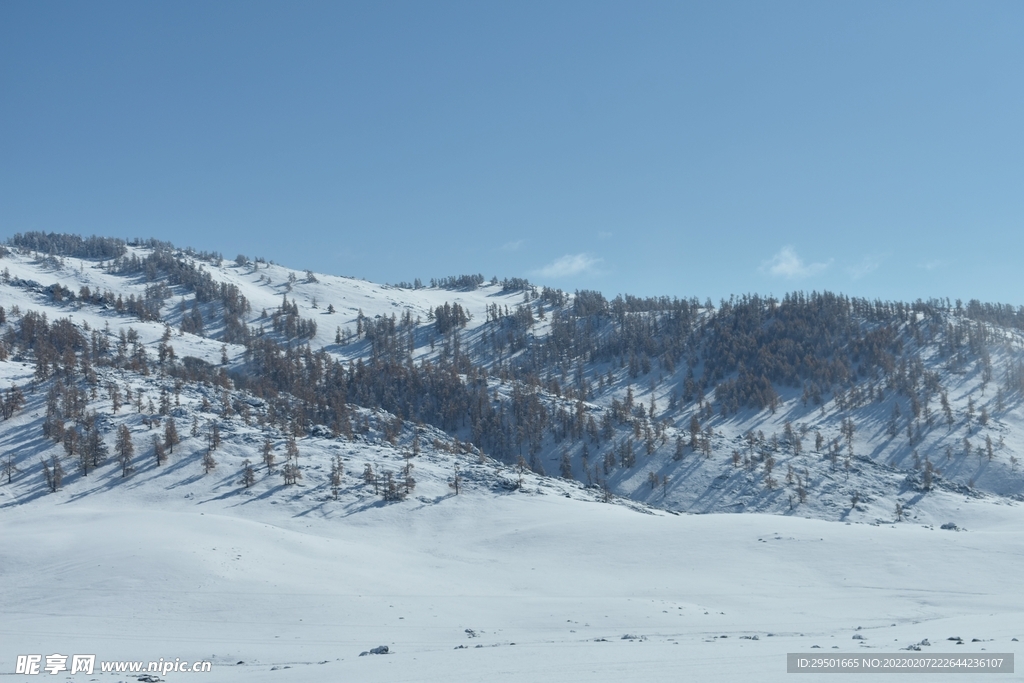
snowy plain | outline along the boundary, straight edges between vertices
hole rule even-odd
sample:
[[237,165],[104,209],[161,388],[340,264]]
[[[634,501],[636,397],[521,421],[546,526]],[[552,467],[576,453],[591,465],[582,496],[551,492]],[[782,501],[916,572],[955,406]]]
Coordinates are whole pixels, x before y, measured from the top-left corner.
[[[644,512],[535,490],[505,495],[473,490],[425,502],[415,499],[347,514],[300,511],[297,506],[251,505],[243,494],[207,498],[199,491],[171,506],[167,500],[151,502],[142,487],[56,502],[45,499],[2,511],[3,670],[12,673],[14,653],[93,652],[108,660],[204,659],[214,661],[213,674],[167,674],[168,680],[269,681],[625,681],[786,681],[786,652],[893,652],[928,639],[924,653],[1020,652],[1018,637],[1024,636],[1024,594],[1020,589],[1023,532],[1020,507],[964,500],[958,513],[970,526],[961,533],[918,524],[864,525],[755,514],[676,515]],[[359,657],[359,653],[386,644],[389,655]]]

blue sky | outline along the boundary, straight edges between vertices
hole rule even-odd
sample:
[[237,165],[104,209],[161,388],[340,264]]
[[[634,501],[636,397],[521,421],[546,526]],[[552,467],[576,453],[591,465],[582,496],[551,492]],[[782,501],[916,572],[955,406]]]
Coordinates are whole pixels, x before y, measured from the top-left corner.
[[390,282],[464,273],[520,277],[566,289],[721,298],[733,293],[826,289],[861,296],[908,300],[938,296],[1024,304],[1024,3],[862,2],[622,3],[398,3],[69,3],[0,2],[0,238],[28,229],[161,238],[203,249],[267,257],[290,266]]

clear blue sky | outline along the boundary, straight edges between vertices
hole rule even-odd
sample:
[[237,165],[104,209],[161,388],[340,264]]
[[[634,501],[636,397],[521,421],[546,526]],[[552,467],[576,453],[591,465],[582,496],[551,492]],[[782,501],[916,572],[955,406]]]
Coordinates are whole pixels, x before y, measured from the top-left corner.
[[892,299],[945,296],[1024,304],[1024,2],[495,3],[19,2],[0,2],[0,238],[27,229],[161,238],[197,248],[271,258],[286,265],[391,282],[463,273],[522,277],[561,288],[720,298],[735,293],[821,289]]

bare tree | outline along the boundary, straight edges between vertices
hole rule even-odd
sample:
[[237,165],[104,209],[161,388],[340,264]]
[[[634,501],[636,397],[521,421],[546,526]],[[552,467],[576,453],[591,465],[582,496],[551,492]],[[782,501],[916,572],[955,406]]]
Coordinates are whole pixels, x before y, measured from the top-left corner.
[[454,467],[454,475],[452,479],[449,483],[449,487],[453,489],[456,495],[459,495],[461,487],[462,479],[461,475],[458,468],[457,463]]
[[14,464],[13,455],[9,453],[4,461],[2,466],[0,466],[0,472],[7,477],[7,482],[11,484],[14,475],[20,471],[18,467]]
[[204,470],[204,474],[207,474],[215,468],[217,464],[213,456],[212,451],[208,449],[204,454],[202,459],[202,463]]

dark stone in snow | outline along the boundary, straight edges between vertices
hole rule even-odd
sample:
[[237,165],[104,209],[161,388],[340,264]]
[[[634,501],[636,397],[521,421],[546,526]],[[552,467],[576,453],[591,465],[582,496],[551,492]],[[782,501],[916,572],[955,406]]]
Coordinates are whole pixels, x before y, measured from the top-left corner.
[[957,525],[951,522],[946,523],[941,525],[940,529],[947,530],[953,530],[955,531],[959,529]]
[[389,654],[389,646],[383,645],[371,649],[369,652],[371,654],[378,655]]

